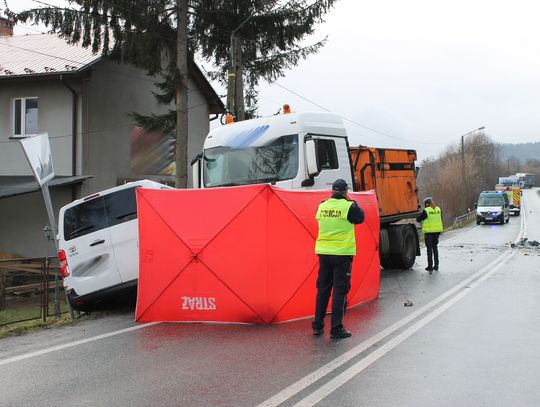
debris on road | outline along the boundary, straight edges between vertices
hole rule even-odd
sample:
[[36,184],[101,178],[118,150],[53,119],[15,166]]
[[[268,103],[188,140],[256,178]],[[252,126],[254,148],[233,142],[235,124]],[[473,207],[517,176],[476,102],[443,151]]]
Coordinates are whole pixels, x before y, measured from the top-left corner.
[[540,246],[540,242],[539,242],[535,240],[528,240],[528,238],[523,238],[517,243],[511,243],[510,246],[512,248],[535,248]]

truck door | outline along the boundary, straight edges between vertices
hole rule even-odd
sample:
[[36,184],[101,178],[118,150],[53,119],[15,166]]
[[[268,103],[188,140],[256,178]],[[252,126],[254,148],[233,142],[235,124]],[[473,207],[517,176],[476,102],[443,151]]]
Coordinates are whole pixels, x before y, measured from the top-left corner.
[[349,155],[347,141],[345,137],[339,137],[312,135],[307,135],[306,140],[313,140],[315,143],[317,162],[319,173],[313,177],[314,182],[313,189],[326,189],[330,188],[334,181],[339,178],[343,179],[352,187],[352,179]]

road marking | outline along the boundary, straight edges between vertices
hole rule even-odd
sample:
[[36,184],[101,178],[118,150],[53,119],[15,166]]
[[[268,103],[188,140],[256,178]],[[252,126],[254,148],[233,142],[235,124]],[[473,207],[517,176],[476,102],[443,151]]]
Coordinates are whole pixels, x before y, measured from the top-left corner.
[[154,325],[162,323],[160,322],[152,322],[131,327],[107,333],[76,341],[43,349],[41,350],[28,353],[16,356],[3,359],[0,360],[0,366],[7,365],[7,364],[24,360],[39,356],[64,349],[73,347],[103,339],[114,336],[124,333],[148,327]]
[[[275,407],[288,400],[309,386],[327,375],[350,360],[374,345],[392,334],[446,299],[476,279],[479,279],[472,284],[475,286],[489,277],[513,256],[513,252],[505,251],[491,262],[477,272],[408,316],[398,321],[392,325],[346,352],[345,353],[299,380],[258,405],[257,407]],[[526,231],[526,221],[524,216],[521,221],[521,226],[517,241]],[[464,296],[463,291],[451,300],[447,302],[451,305],[456,302]],[[448,307],[442,306],[429,315],[431,315],[441,310],[438,314],[434,315],[432,319],[441,313]],[[388,342],[389,343],[409,331],[411,327]],[[364,360],[368,361],[371,353]],[[412,326],[416,326],[419,322]],[[356,364],[363,363],[361,361]]]
[[521,239],[527,237],[527,233],[526,214],[525,201],[522,197],[520,211],[520,231],[517,237],[514,242],[514,244],[515,244],[519,243]]
[[337,376],[294,405],[294,407],[309,407],[313,406],[328,396],[348,381],[350,380],[404,341],[436,318],[449,308],[461,300],[502,267],[515,253],[506,251],[502,260],[492,269],[486,273],[469,286],[467,290],[462,291],[408,328],[404,331],[393,338]]
[[477,225],[472,228],[464,232],[452,237],[441,241],[440,247],[441,246],[445,246],[446,244],[447,243],[457,239],[473,231],[481,225]]
[[398,330],[423,314],[469,284],[474,280],[489,272],[492,268],[497,266],[508,253],[506,251],[474,274],[409,315],[403,318],[382,331],[369,338],[343,354],[284,389],[270,398],[261,403],[256,407],[275,407],[288,400],[312,384],[324,377],[350,360],[371,347],[394,333]]

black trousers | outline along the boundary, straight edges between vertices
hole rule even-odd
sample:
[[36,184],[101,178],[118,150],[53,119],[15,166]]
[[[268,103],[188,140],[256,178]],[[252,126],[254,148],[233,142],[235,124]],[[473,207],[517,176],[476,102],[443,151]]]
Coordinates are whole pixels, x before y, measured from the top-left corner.
[[314,328],[322,328],[324,325],[324,320],[330,296],[332,292],[332,302],[331,329],[339,329],[342,325],[346,304],[346,297],[350,289],[350,281],[353,256],[325,255],[319,255],[319,272],[317,282],[317,290],[315,313],[315,317],[312,323]]
[[[425,233],[424,235],[425,239],[425,243],[427,251],[428,265],[430,268],[434,266],[438,268],[439,262],[438,251],[438,247],[439,237],[440,233]],[[434,264],[433,262],[434,259]]]

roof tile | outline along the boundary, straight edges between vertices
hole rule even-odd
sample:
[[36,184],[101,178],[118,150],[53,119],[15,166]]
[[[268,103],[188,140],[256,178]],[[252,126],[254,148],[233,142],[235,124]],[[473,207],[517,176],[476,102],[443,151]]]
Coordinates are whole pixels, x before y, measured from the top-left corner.
[[91,49],[74,44],[69,44],[63,39],[54,34],[33,34],[29,35],[0,37],[0,78],[30,76],[65,73],[79,71],[99,60],[101,56],[99,53],[93,54]]

